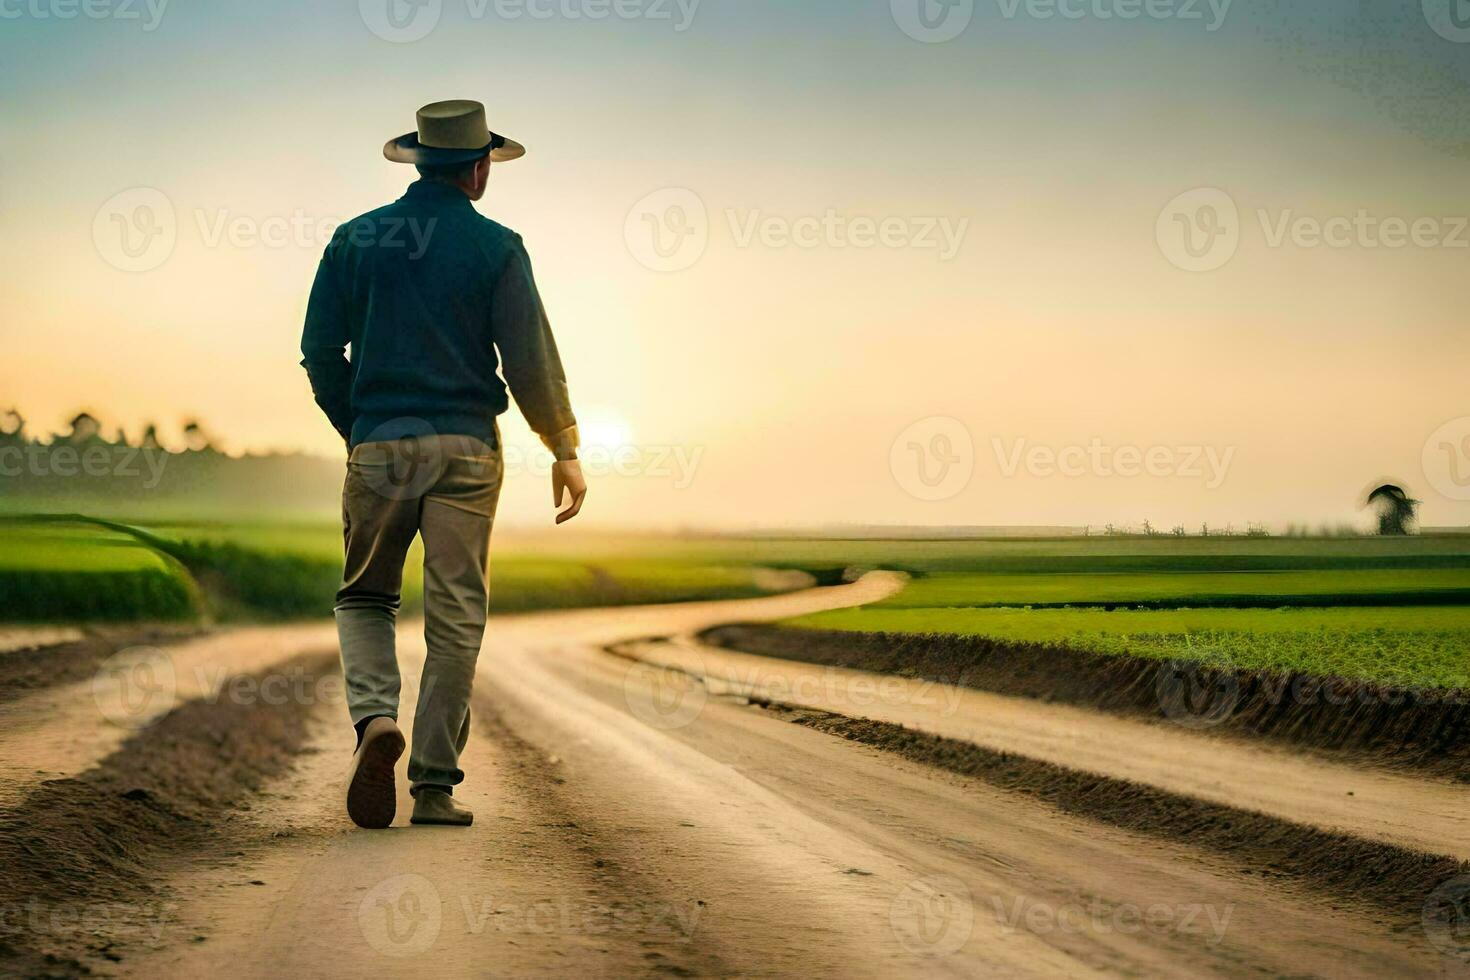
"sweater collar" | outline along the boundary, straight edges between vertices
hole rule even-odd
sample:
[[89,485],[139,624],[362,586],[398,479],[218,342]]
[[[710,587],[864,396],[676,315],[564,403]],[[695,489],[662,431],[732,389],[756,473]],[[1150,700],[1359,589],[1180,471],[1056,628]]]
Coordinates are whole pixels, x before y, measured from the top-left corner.
[[422,178],[409,185],[402,199],[408,201],[432,202],[447,205],[459,204],[467,206],[471,203],[466,195],[458,188],[436,181],[427,180]]

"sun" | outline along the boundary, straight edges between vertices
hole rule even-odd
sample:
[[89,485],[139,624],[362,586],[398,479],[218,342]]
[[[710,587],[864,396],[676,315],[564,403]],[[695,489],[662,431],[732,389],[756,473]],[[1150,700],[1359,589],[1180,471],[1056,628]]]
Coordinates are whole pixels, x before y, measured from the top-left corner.
[[609,412],[595,410],[579,418],[579,429],[582,445],[586,447],[595,447],[607,450],[615,450],[622,447],[632,445],[633,439],[631,427],[626,421]]

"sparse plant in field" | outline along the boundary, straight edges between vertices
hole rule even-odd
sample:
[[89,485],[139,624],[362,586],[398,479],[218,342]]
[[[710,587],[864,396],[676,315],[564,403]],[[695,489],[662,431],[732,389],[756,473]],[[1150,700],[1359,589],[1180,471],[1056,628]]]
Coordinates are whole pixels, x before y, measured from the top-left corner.
[[1375,489],[1368,495],[1367,502],[1378,509],[1378,533],[1383,536],[1404,536],[1410,534],[1416,520],[1419,501],[1413,499],[1400,487],[1394,484],[1383,484]]
[[0,441],[19,441],[24,439],[24,432],[26,421],[24,417],[20,415],[17,409],[13,407],[0,416],[0,437]]
[[69,443],[76,444],[89,443],[100,438],[100,422],[88,412],[84,411],[78,414],[69,422],[70,432],[66,438]]
[[185,423],[182,431],[188,450],[195,452],[204,452],[212,450],[212,440],[202,425],[198,420],[190,420]]

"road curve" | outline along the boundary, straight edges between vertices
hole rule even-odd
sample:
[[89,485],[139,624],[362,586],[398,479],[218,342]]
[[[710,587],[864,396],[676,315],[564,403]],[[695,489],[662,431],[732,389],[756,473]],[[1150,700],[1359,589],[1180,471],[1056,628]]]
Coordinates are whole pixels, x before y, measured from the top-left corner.
[[[375,977],[557,975],[802,975],[818,977],[1180,975],[1428,976],[1444,966],[1424,934],[1399,930],[1306,890],[1243,875],[1208,853],[1069,817],[1031,800],[829,736],[602,650],[606,643],[872,601],[897,586],[880,576],[854,585],[750,601],[508,617],[494,621],[481,661],[462,798],[478,815],[470,831],[406,827],[406,793],[394,830],[368,834],[348,827],[338,793],[351,742],[340,704],[321,705],[315,747],[289,779],[263,793],[252,818],[280,841],[196,866],[168,882],[180,903],[167,942],[126,964],[129,975]],[[402,657],[410,673],[423,647],[405,630]]]
[[1139,720],[1071,706],[1005,696],[958,686],[787,661],[712,647],[686,637],[667,642],[642,642],[621,646],[619,651],[652,667],[672,668],[700,679],[708,693],[781,703],[892,724],[1066,767],[1156,788],[1172,793],[1415,851],[1470,861],[1470,791],[1464,784],[1413,774],[1353,765],[1278,745],[1219,737],[1209,731]]

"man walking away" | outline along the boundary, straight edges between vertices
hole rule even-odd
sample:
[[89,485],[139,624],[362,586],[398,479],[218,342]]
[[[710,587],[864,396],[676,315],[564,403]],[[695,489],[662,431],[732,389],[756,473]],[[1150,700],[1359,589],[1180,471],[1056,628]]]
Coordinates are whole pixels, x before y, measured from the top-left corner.
[[459,100],[428,104],[417,113],[418,131],[389,141],[383,152],[390,161],[415,164],[420,175],[400,200],[341,225],[324,253],[311,293],[301,347],[316,402],[348,445],[349,459],[343,497],[345,571],[335,608],[350,713],[358,739],[347,788],[347,813],[362,828],[386,828],[396,811],[395,765],[406,745],[396,722],[401,687],[394,638],[405,556],[416,534],[423,542],[426,659],[417,700],[408,775],[414,800],[412,823],[468,826],[474,815],[451,796],[464,777],[458,761],[469,734],[469,698],[486,622],[489,539],[504,470],[497,417],[508,409],[507,386],[530,425],[555,456],[553,486],[559,525],[579,514],[587,491],[577,457],[577,432],[563,369],[521,236],[482,216],[471,205],[484,195],[491,165],[523,157],[524,147],[489,130],[481,103]]

